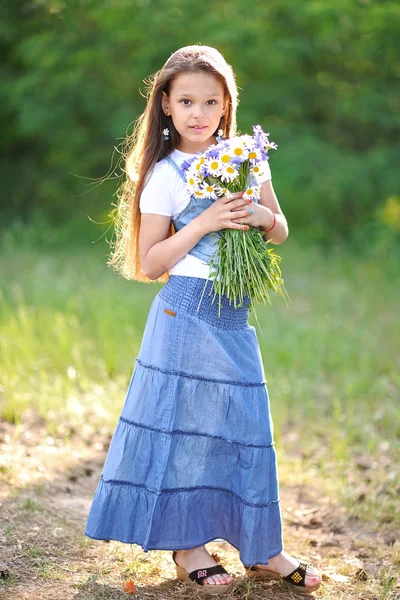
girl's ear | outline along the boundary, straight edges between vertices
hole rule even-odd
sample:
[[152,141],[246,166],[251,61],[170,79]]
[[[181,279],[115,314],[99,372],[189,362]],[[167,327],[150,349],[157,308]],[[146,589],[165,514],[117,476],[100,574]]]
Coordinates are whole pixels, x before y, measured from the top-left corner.
[[163,91],[162,94],[162,106],[163,112],[167,115],[169,115],[169,100],[167,95],[165,91]]

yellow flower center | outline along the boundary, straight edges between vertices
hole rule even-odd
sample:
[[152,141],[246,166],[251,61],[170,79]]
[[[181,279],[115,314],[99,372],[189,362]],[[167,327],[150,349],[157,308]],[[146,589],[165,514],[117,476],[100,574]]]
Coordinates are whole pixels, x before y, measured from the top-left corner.
[[256,173],[260,172],[260,168],[258,166],[254,166],[253,171]]
[[200,161],[200,165],[204,164],[205,160],[204,157],[201,157],[199,163]]
[[224,155],[221,157],[221,161],[226,164],[227,163],[229,162],[230,158],[230,156],[228,155]]
[[206,187],[207,192],[211,192],[213,191],[213,187],[209,185],[207,186]]
[[249,159],[255,159],[257,156],[256,152],[249,152]]
[[245,193],[249,196],[252,196],[253,194],[253,190],[251,189],[247,189]]
[[235,171],[233,167],[229,166],[228,168],[227,166],[227,172],[231,174],[233,174]]
[[210,165],[210,168],[213,170],[217,170],[219,165],[217,161],[213,161]]
[[242,148],[239,147],[234,149],[234,154],[237,156],[241,156],[243,152]]
[[190,186],[194,185],[195,181],[194,178],[190,178],[189,181],[189,185],[192,185]]

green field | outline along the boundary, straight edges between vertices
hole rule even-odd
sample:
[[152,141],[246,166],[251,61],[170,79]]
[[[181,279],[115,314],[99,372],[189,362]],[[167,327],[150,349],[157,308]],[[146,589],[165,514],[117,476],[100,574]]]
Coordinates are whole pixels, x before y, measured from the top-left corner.
[[[344,250],[321,251],[311,247],[303,247],[289,236],[288,241],[275,249],[283,258],[281,265],[287,291],[291,299],[289,306],[278,296],[272,297],[272,306],[258,306],[257,313],[262,332],[251,315],[261,347],[274,421],[278,451],[286,456],[281,472],[295,464],[298,474],[306,464],[316,469],[327,485],[338,488],[355,514],[369,519],[373,512],[378,525],[393,526],[396,486],[394,462],[399,431],[398,406],[400,381],[398,333],[400,329],[398,303],[400,284],[395,258],[376,256],[362,258]],[[69,247],[63,250],[22,244],[17,250],[10,237],[4,244],[1,261],[1,412],[3,419],[17,423],[33,412],[43,417],[50,432],[68,436],[72,431],[87,435],[94,431],[112,431],[123,403],[150,305],[160,286],[124,281],[106,266],[107,245],[103,242]],[[360,496],[365,501],[353,503]],[[368,469],[368,482],[363,476]]]

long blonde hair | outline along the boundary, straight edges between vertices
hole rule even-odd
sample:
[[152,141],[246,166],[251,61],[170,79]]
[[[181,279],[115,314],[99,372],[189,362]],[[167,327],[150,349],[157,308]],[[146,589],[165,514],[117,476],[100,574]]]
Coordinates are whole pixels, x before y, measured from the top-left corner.
[[[135,121],[132,134],[122,142],[121,160],[125,160],[125,169],[122,169],[126,176],[116,193],[118,202],[110,213],[114,226],[115,239],[111,239],[109,243],[112,249],[107,264],[125,278],[149,283],[151,281],[143,272],[139,252],[140,214],[139,201],[147,176],[153,169],[155,164],[176,148],[179,142],[179,135],[172,122],[171,117],[165,115],[162,109],[162,92],[170,93],[171,83],[180,73],[195,72],[205,72],[214,75],[224,86],[226,109],[219,126],[223,131],[223,137],[232,137],[236,132],[236,113],[238,101],[238,92],[233,71],[218,50],[209,46],[191,45],[182,48],[173,53],[160,70],[146,80],[147,87],[147,105],[142,115]],[[162,130],[169,128],[169,141],[163,141]],[[156,280],[164,283],[169,277],[169,271]],[[172,220],[168,236],[175,232]]]

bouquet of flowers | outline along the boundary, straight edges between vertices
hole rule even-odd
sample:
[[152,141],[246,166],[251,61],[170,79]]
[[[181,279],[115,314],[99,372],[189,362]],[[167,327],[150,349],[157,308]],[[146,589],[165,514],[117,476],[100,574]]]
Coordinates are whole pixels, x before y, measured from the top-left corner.
[[[259,228],[250,226],[247,231],[225,228],[220,231],[219,243],[215,254],[210,262],[211,270],[210,277],[213,281],[214,296],[219,295],[219,317],[221,308],[221,298],[224,293],[235,307],[242,306],[245,296],[250,298],[249,306],[253,308],[255,302],[270,302],[269,289],[285,298],[285,302],[288,297],[279,265],[281,258],[269,248]],[[228,139],[221,139],[222,131],[218,132],[217,145],[212,145],[203,153],[199,153],[183,165],[186,173],[187,188],[191,194],[201,198],[209,198],[215,200],[220,197],[244,190],[246,196],[256,201],[260,198],[260,186],[259,181],[263,174],[263,165],[268,158],[268,149],[277,149],[277,145],[268,139],[268,134],[264,133],[260,125],[253,126],[253,136],[243,135]]]

